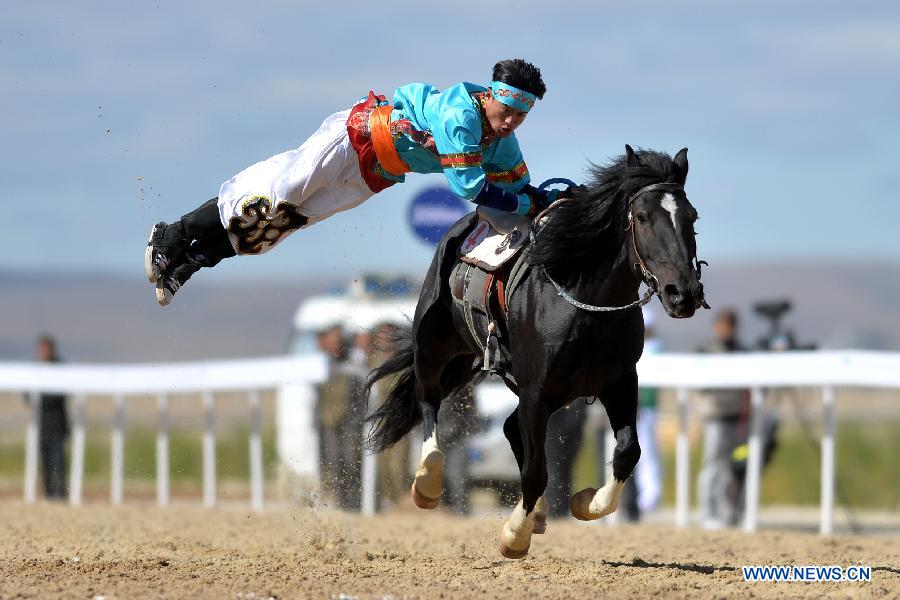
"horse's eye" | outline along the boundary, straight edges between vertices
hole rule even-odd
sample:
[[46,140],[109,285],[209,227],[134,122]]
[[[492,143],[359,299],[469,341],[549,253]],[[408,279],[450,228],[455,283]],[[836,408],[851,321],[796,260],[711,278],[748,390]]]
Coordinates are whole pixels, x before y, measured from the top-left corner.
[[638,213],[636,216],[637,219],[640,224],[646,224],[647,222],[647,218],[646,214],[642,213]]

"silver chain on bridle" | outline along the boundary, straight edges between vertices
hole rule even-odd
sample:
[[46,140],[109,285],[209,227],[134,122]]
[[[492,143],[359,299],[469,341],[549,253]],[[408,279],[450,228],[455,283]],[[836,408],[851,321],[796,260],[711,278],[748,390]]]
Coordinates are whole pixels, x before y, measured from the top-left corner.
[[[641,298],[624,306],[598,306],[584,303],[577,300],[562,288],[550,275],[545,266],[541,268],[544,275],[556,289],[559,296],[575,307],[584,310],[594,312],[607,312],[624,310],[639,306],[643,306],[650,302],[653,296],[659,294],[659,281],[646,266],[637,246],[634,228],[633,209],[634,201],[640,196],[647,192],[660,190],[673,191],[684,191],[682,185],[671,183],[656,183],[641,188],[632,194],[628,200],[628,220],[626,231],[630,231],[631,242],[638,262],[634,265],[639,267],[643,282],[647,285],[647,289]],[[569,200],[568,198],[556,202],[545,210],[545,214],[554,206]],[[535,234],[532,232],[530,241],[534,242]],[[536,223],[544,215],[540,215],[535,219]]]

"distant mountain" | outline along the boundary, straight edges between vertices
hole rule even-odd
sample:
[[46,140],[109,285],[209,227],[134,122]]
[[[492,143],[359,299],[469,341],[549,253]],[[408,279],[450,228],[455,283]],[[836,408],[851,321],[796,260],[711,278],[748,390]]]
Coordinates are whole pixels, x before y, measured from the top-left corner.
[[152,287],[146,280],[104,275],[63,276],[45,273],[27,274],[0,272],[0,314],[5,315],[0,333],[0,360],[19,360],[32,358],[35,337],[44,331],[57,337],[63,358],[70,361],[104,361],[123,362],[168,361],[272,355],[284,353],[289,336],[292,316],[299,302],[306,296],[323,293],[342,281],[324,279],[308,280],[301,283],[286,283],[278,281],[213,283],[194,281],[181,291],[172,305],[164,308],[157,305]]
[[[847,349],[900,350],[900,264],[779,264],[714,264],[703,269],[703,278],[708,302],[713,307],[713,311],[702,311],[688,321],[658,318],[658,332],[671,350],[692,350],[711,334],[713,316],[717,310],[729,306],[736,308],[741,316],[741,335],[746,345],[754,345],[768,331],[768,323],[751,308],[760,301],[789,299],[793,307],[783,319],[784,325],[795,334],[797,342],[832,349]],[[663,314],[657,299],[652,303],[660,318]]]
[[[0,310],[3,317],[0,332],[0,360],[26,360],[32,357],[35,336],[45,331],[58,337],[61,351],[66,360],[127,362],[183,360],[271,355],[283,352],[289,338],[292,314],[302,299],[348,281],[337,276],[294,283],[267,281],[241,282],[193,282],[178,294],[173,305],[162,309],[154,302],[152,288],[143,280],[114,276],[0,272]],[[817,343],[820,347],[900,350],[900,264],[871,265],[714,264],[704,270],[703,279],[713,311],[702,311],[689,321],[664,318],[657,299],[653,301],[659,335],[669,350],[691,350],[709,336],[714,310],[731,305],[742,314],[742,334],[748,346],[764,333],[766,323],[750,309],[756,301],[790,298],[794,307],[784,320],[801,343]]]

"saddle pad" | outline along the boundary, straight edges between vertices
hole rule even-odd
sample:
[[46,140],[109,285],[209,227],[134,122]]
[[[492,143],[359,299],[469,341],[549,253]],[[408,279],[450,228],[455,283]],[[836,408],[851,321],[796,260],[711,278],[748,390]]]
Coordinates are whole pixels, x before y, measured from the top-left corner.
[[503,266],[507,261],[518,253],[528,239],[528,231],[529,223],[527,218],[522,228],[516,227],[512,229],[507,233],[500,233],[485,221],[479,221],[477,226],[466,238],[459,250],[463,262],[479,267],[487,271],[492,272]]
[[507,234],[503,234],[492,231],[474,248],[461,257],[462,261],[479,267],[489,272],[493,272],[503,265],[508,260],[517,254],[527,240],[527,234],[517,229],[514,229]]
[[480,219],[473,231],[466,237],[459,250],[460,255],[466,255],[475,249],[491,232],[491,228],[489,223]]
[[449,281],[453,299],[463,306],[467,305],[472,309],[477,310],[485,314],[489,313],[487,305],[489,301],[489,292],[493,278],[491,274],[462,262],[458,262],[452,271]]
[[493,275],[468,264],[460,261],[452,269],[449,282],[454,303],[463,314],[469,332],[478,347],[484,351],[484,345],[482,340],[486,334],[477,332],[473,312],[478,311],[489,317],[488,301]]

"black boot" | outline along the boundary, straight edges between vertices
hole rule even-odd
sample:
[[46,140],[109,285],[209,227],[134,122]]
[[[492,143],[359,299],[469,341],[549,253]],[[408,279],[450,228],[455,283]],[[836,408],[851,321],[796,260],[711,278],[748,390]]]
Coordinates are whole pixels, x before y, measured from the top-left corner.
[[181,217],[180,221],[187,239],[190,241],[202,240],[210,237],[214,237],[219,231],[224,229],[219,215],[218,202],[218,198],[214,198],[209,200],[193,211]]
[[199,207],[171,224],[161,222],[155,225],[152,229],[145,253],[145,272],[150,283],[156,283],[168,268],[177,262],[183,252],[187,250],[192,241],[205,239],[216,234],[222,227],[217,206],[218,200],[214,198],[204,203]]
[[172,224],[161,222],[153,226],[150,235],[145,252],[145,273],[150,283],[156,283],[169,266],[177,259],[188,246],[190,242],[186,237],[179,221]]
[[163,274],[157,282],[156,289],[156,295],[158,303],[163,306],[170,304],[174,295],[195,272],[204,267],[213,267],[223,259],[235,256],[236,253],[224,228],[219,223],[219,230],[213,234],[203,239],[194,241],[181,255]]

